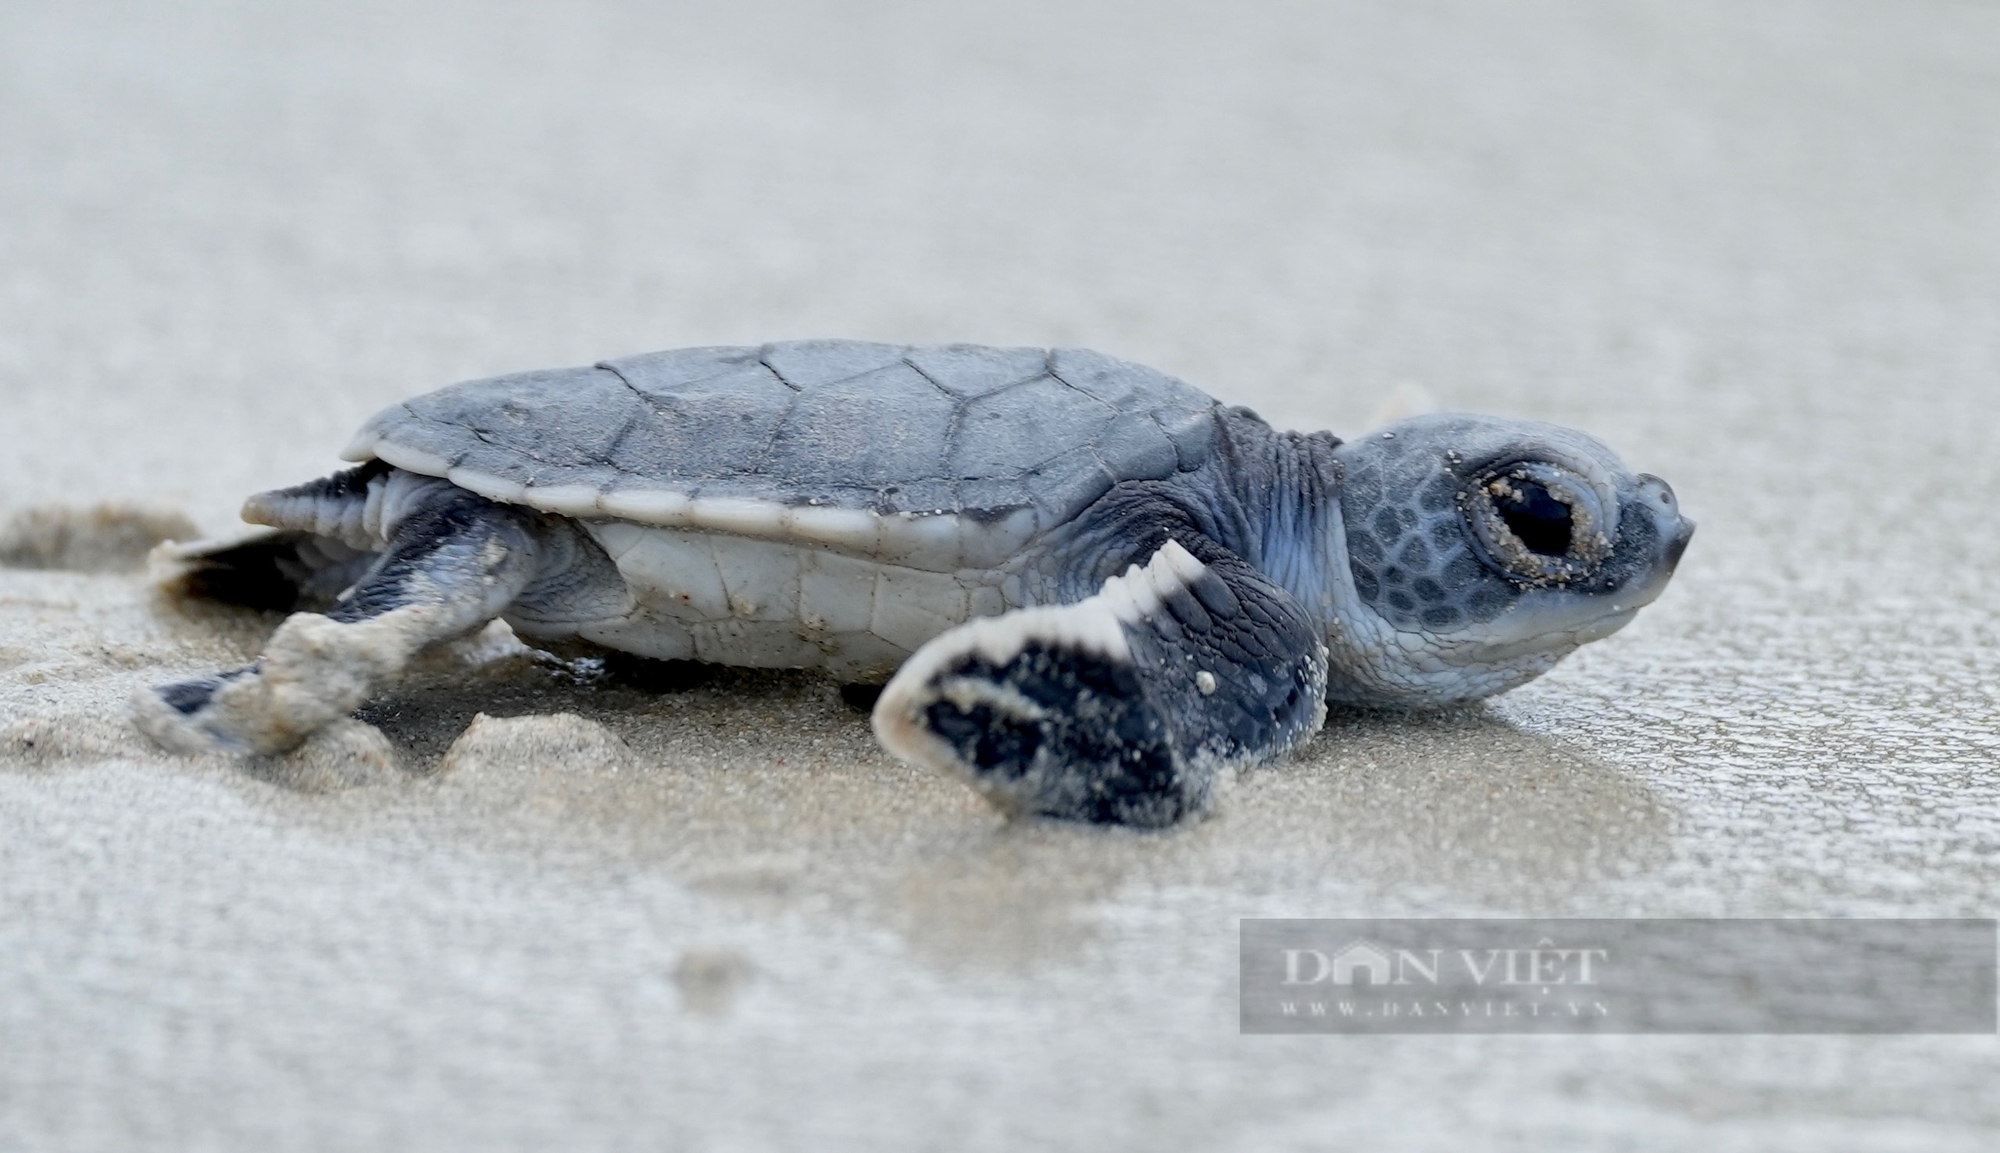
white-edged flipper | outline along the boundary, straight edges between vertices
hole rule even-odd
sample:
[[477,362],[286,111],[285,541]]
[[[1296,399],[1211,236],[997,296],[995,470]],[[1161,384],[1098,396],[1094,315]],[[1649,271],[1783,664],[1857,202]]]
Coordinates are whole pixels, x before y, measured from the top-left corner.
[[895,755],[963,778],[1004,811],[1146,827],[1165,827],[1206,809],[1223,768],[1275,756],[1310,737],[1324,716],[1326,652],[1309,617],[1290,595],[1221,547],[1203,539],[1191,542],[1206,558],[1170,539],[1148,561],[1106,581],[1098,594],[1071,605],[1030,608],[972,622],[939,636],[917,652],[886,687],[873,713],[877,736]]

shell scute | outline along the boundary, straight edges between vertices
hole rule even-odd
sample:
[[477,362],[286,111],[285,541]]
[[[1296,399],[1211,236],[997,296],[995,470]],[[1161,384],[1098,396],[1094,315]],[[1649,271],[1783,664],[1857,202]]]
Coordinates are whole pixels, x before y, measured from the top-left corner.
[[942,346],[915,347],[904,350],[904,359],[944,392],[969,399],[1010,387],[1045,374],[1051,356],[1047,349],[954,344]]
[[[855,376],[815,386],[797,395],[773,442],[767,463],[781,470],[787,483],[797,486],[828,488],[846,486],[883,488],[946,475],[945,448],[957,405],[914,369],[898,358]],[[879,419],[855,420],[857,411]]]

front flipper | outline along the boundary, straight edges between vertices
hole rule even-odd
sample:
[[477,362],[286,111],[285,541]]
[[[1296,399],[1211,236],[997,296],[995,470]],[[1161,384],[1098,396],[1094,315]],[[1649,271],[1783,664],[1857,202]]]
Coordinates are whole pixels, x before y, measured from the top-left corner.
[[873,715],[877,735],[888,749],[907,760],[959,775],[1004,811],[1159,828],[1205,810],[1223,768],[1275,757],[1309,738],[1323,719],[1327,656],[1314,622],[1290,594],[1219,545],[1197,537],[1201,558],[1171,539],[1148,561],[1106,581],[1099,594],[1072,605],[1025,609],[968,623],[936,638],[916,653],[886,687]]

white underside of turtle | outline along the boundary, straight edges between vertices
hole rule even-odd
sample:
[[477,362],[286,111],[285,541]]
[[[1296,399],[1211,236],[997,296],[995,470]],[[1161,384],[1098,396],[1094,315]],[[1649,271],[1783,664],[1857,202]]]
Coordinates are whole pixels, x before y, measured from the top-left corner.
[[256,664],[139,693],[136,722],[169,748],[275,752],[364,704],[422,650],[502,618],[529,644],[602,647],[649,658],[824,671],[844,681],[888,684],[874,710],[877,735],[898,756],[959,776],[1007,812],[1146,826],[1168,825],[1206,810],[1219,772],[1277,757],[1313,736],[1328,705],[1418,707],[1471,701],[1532,679],[1578,645],[1613,632],[1662,590],[1692,532],[1663,481],[1629,471],[1598,441],[1554,426],[1453,413],[1415,417],[1348,444],[1328,434],[1286,433],[1154,371],[1087,351],[811,341],[750,348],[691,349],[450,386],[378,414],[348,446],[352,471],[250,499],[245,516],[274,530],[247,541],[174,546],[161,575],[192,594],[295,609]]
[[[931,638],[976,616],[991,616],[1023,604],[1020,576],[1001,569],[956,569],[947,571],[875,561],[828,548],[697,530],[669,529],[610,521],[587,529],[617,566],[633,593],[634,608],[624,616],[578,623],[574,636],[642,656],[774,668],[819,668],[850,681],[882,681]],[[510,620],[517,630],[536,637],[550,635],[543,622]]]

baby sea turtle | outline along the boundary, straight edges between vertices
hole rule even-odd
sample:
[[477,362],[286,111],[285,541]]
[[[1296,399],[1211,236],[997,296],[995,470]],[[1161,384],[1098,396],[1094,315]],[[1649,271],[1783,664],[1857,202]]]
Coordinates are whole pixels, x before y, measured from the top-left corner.
[[1434,706],[1475,700],[1527,682],[1583,643],[1611,634],[1661,592],[1693,532],[1665,481],[1631,473],[1598,440],[1552,425],[1459,414],[1423,415],[1346,444],[1331,434],[1285,432],[1161,373],[1091,351],[806,341],[747,348],[694,348],[455,384],[376,414],[343,453],[358,468],[248,500],[245,519],[281,530],[243,544],[182,547],[182,586],[224,599],[296,608],[320,598],[330,611],[290,615],[253,665],[138,693],[138,725],[176,750],[282,751],[363,704],[423,649],[503,618],[528,644],[567,650],[584,643],[652,658],[823,670],[850,684],[888,684],[874,707],[875,733],[897,756],[960,776],[1006,811],[1159,827],[1204,809],[1220,770],[1280,755],[1316,732],[1327,705]]

